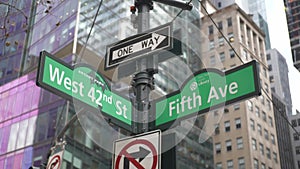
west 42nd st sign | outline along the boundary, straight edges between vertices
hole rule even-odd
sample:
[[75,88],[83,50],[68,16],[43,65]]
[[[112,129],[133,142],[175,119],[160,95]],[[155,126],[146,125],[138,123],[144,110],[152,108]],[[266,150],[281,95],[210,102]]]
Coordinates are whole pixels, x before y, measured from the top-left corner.
[[258,79],[257,61],[253,61],[248,63],[225,72],[225,73],[215,69],[207,69],[196,73],[186,80],[186,81],[179,91],[172,93],[165,98],[156,101],[154,110],[156,113],[156,127],[162,129],[171,126],[177,119],[177,122],[195,115],[207,112],[214,109],[245,99],[252,97],[256,95],[260,95],[260,85]]
[[72,101],[74,99],[79,101],[93,108],[100,110],[105,115],[109,117],[112,121],[126,129],[131,130],[131,121],[132,105],[130,101],[111,91],[109,86],[104,78],[98,73],[93,69],[87,65],[78,65],[75,67],[71,67],[61,60],[52,56],[46,51],[41,52],[37,81],[37,85],[42,87],[52,92]]

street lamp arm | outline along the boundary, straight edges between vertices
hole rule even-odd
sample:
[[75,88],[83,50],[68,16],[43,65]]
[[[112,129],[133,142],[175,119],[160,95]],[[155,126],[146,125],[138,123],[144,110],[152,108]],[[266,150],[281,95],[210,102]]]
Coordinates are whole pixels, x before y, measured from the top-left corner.
[[161,3],[172,6],[179,8],[181,8],[183,10],[190,10],[188,11],[192,10],[193,6],[189,3],[186,3],[174,0],[153,0],[153,1]]

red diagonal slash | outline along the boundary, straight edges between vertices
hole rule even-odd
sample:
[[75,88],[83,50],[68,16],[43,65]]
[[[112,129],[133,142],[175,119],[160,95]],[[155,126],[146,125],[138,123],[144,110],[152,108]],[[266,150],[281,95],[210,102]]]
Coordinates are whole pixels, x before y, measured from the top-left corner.
[[119,169],[119,167],[120,161],[123,155],[135,166],[139,169],[145,169],[142,165],[131,156],[127,151],[127,149],[134,145],[141,144],[146,145],[151,151],[153,155],[153,163],[151,169],[156,169],[156,168],[158,164],[158,155],[156,150],[153,144],[147,140],[142,139],[138,139],[131,142],[124,147],[123,148],[120,152],[116,160],[115,164],[114,169]]

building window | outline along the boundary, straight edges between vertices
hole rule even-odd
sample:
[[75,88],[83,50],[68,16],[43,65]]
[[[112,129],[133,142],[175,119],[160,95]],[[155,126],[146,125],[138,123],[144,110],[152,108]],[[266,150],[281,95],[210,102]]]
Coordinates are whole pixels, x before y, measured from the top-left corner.
[[268,116],[269,120],[269,124],[272,128],[273,126],[273,120],[271,116]]
[[209,44],[209,48],[210,50],[214,49],[215,46],[214,41],[215,40],[210,40]]
[[270,83],[274,82],[274,76],[272,74],[269,78]]
[[300,167],[300,161],[297,161],[298,167],[299,169]]
[[271,159],[271,155],[270,150],[269,148],[266,148],[266,154],[268,159]]
[[273,159],[277,164],[278,160],[277,157],[277,153],[273,152]]
[[234,50],[232,49],[230,49],[229,52],[230,58],[234,58],[235,56]]
[[270,60],[270,54],[267,54],[267,60]]
[[247,102],[248,108],[250,111],[253,111],[253,104],[249,99]]
[[297,121],[295,120],[290,121],[292,122],[292,126],[295,127],[297,127]]
[[244,48],[242,55],[247,61],[248,57],[247,55],[248,55],[246,50]]
[[238,137],[236,140],[237,144],[237,149],[242,149],[243,147],[243,141],[242,137]]
[[232,18],[230,17],[231,18],[227,18],[227,26],[230,27],[232,26]]
[[215,144],[215,148],[216,154],[222,153],[221,152],[221,143],[217,143]]
[[217,163],[216,165],[216,169],[222,169],[222,163]]
[[259,148],[261,156],[262,155],[264,155],[264,145],[261,143],[259,143]]
[[222,21],[218,22],[218,27],[221,31],[223,28]]
[[265,103],[265,99],[263,95],[261,95],[260,98],[262,104],[264,105]]
[[261,169],[266,169],[266,165],[263,163],[261,163]]
[[264,83],[264,88],[267,93],[269,93],[269,88],[268,84]]
[[216,60],[215,56],[210,56],[210,63],[211,65],[215,65],[216,64]]
[[271,71],[272,71],[272,65],[268,65],[268,70]]
[[294,139],[294,141],[298,141],[299,139],[299,135],[297,133],[293,133]]
[[239,157],[241,158],[238,158],[238,169],[245,169],[245,159],[243,157]]
[[240,108],[240,104],[238,103],[233,105],[234,110],[239,110]]
[[229,33],[228,34],[228,38],[229,42],[234,42],[234,36],[232,32],[231,32]]
[[263,73],[265,77],[267,77],[267,73],[266,68],[263,67]]
[[224,121],[225,131],[225,132],[229,132],[230,130],[230,121],[226,121],[225,123]]
[[222,2],[218,2],[218,8],[221,8],[222,6]]
[[270,134],[270,136],[272,144],[276,145],[274,144],[276,144],[275,141],[275,136],[272,134]]
[[252,138],[252,146],[253,150],[257,150],[257,148],[256,139]]
[[262,128],[260,124],[257,124],[257,129],[258,133],[262,136]]
[[267,104],[268,110],[271,110],[271,105],[270,100],[267,99]]
[[224,38],[222,37],[220,37],[218,38],[219,46],[223,46],[224,44]]
[[215,127],[215,135],[218,135],[220,132],[219,124],[216,124]]
[[250,119],[250,126],[253,131],[255,131],[254,120],[252,119]]
[[271,91],[275,93],[276,92],[274,87],[271,87]]
[[226,143],[226,149],[227,151],[231,151],[232,149],[232,145],[231,140],[227,140]]
[[259,164],[257,159],[254,159],[254,169],[259,169]]
[[222,51],[219,55],[221,62],[224,62],[225,60],[225,53],[223,52]]
[[208,27],[209,35],[212,35],[214,31],[213,30],[213,25],[211,25]]
[[240,129],[241,127],[241,120],[242,119],[239,118],[235,119],[235,121],[236,129]]
[[299,155],[300,153],[300,146],[296,146],[295,149],[297,155]]
[[267,130],[265,128],[264,131],[264,135],[266,140],[269,140],[269,135]]
[[233,169],[233,160],[228,160],[227,163],[227,169]]
[[262,114],[262,118],[266,123],[266,114],[263,110]]
[[260,117],[260,111],[258,107],[256,105],[255,108],[255,113],[257,117]]

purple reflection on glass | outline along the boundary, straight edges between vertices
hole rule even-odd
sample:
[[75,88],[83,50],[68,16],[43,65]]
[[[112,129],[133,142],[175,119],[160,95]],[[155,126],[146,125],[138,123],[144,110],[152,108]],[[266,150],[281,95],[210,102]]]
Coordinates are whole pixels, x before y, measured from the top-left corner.
[[18,167],[19,169],[22,164],[23,155],[23,151],[22,153],[15,155],[14,162],[14,166],[13,164],[14,168],[16,168],[17,169]]

